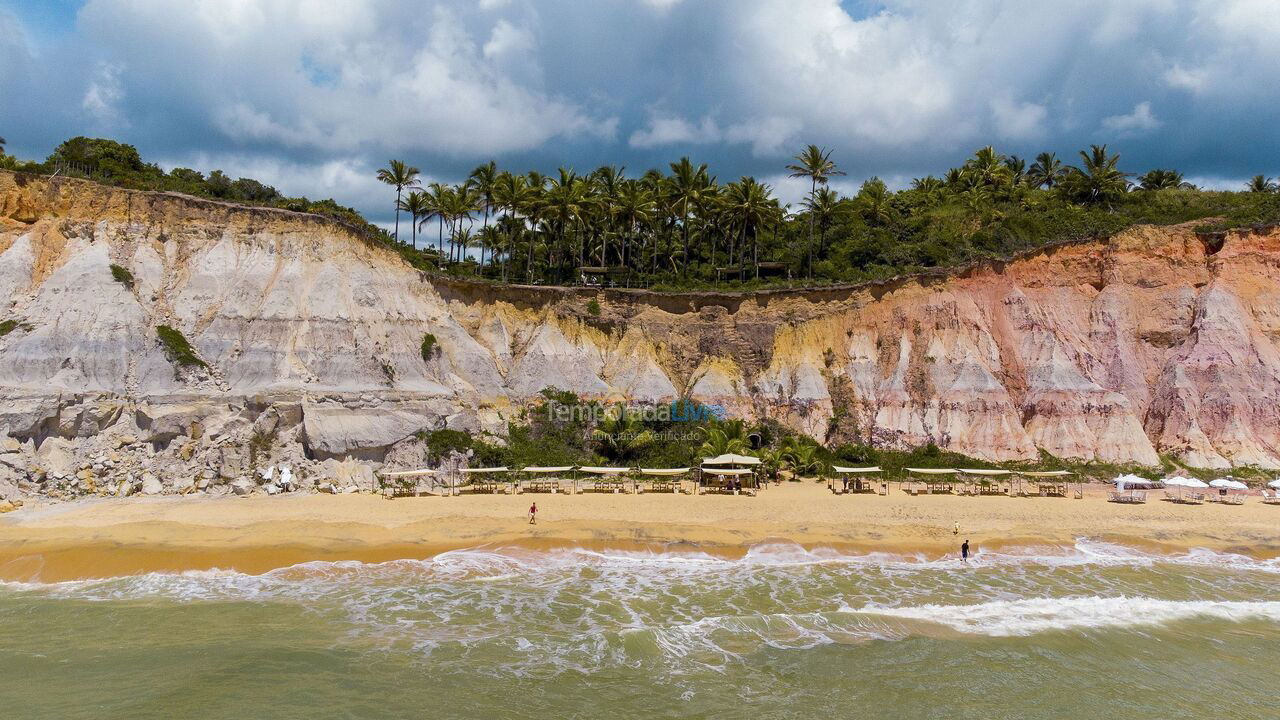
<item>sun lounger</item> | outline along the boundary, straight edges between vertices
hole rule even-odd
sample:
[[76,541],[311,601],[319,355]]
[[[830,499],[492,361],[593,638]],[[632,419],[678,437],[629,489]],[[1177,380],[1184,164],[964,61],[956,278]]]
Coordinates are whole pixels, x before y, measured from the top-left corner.
[[1243,494],[1229,494],[1221,497],[1221,503],[1225,505],[1244,505],[1247,496]]
[[1108,495],[1108,501],[1123,504],[1144,504],[1146,501],[1146,492],[1121,492],[1111,491]]
[[1280,505],[1280,492],[1269,492],[1264,489],[1262,500],[1263,504]]

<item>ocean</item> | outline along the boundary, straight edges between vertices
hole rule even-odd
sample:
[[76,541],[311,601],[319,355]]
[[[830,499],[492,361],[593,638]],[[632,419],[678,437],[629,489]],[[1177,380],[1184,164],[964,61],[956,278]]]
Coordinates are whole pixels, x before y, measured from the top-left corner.
[[969,563],[894,555],[859,555],[779,543],[756,546],[740,557],[722,557],[688,548],[659,552],[502,548],[450,551],[422,561],[305,563],[257,575],[217,570],[65,582],[0,584],[0,716],[7,718],[206,718],[210,719],[329,718],[984,718],[1280,718],[1280,562],[1202,551],[1168,556],[1084,539],[1072,546],[982,551]]

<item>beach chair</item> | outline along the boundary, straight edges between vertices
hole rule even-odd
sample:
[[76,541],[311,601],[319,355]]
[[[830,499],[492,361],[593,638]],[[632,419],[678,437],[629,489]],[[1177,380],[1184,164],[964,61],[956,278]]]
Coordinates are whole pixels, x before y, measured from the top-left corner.
[[1225,496],[1222,496],[1221,500],[1222,504],[1227,505],[1239,506],[1244,504],[1247,496],[1243,494],[1229,494]]
[[1265,504],[1274,505],[1280,505],[1280,491],[1270,493],[1264,489],[1262,502]]

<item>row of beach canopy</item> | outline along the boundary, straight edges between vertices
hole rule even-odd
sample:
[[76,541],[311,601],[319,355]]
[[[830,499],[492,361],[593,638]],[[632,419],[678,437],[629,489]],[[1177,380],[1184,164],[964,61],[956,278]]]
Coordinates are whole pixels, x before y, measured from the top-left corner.
[[[1172,487],[1194,489],[1205,489],[1209,488],[1231,490],[1248,490],[1248,484],[1229,478],[1218,478],[1207,483],[1199,479],[1180,476],[1176,476],[1155,480],[1148,479],[1132,474],[1126,474],[1116,477],[1112,482],[1116,485],[1118,490],[1123,492],[1127,489],[1157,489],[1163,487]],[[1280,479],[1270,481],[1269,486],[1273,488],[1280,488]]]

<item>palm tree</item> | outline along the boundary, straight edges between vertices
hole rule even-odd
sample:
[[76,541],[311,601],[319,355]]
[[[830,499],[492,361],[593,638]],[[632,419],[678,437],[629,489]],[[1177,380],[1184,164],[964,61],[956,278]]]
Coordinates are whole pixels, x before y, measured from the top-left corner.
[[1139,177],[1140,188],[1144,190],[1183,189],[1188,189],[1192,186],[1183,180],[1183,175],[1175,170],[1154,169]]
[[[830,158],[831,152],[810,143],[800,154],[792,158],[796,161],[785,168],[791,171],[790,177],[808,177],[811,181],[810,197],[815,196],[818,184],[826,185],[831,177],[846,175],[843,171],[838,170],[836,165]],[[808,264],[808,275],[812,279],[813,263],[814,216],[810,214],[809,219]]]
[[637,414],[629,412],[624,404],[619,404],[604,417],[592,431],[592,438],[602,453],[612,461],[622,461],[630,458],[640,451],[652,445],[656,439],[654,433],[645,427],[642,420]]
[[4,149],[7,144],[7,142],[4,137],[0,137],[0,155],[4,154]]
[[1277,191],[1278,185],[1269,178],[1263,175],[1255,175],[1248,183],[1246,187],[1248,192],[1259,193],[1268,193]]
[[826,251],[826,245],[825,240],[827,232],[840,208],[840,198],[837,192],[828,187],[822,187],[804,203],[805,210],[814,216],[818,229],[819,236],[818,247],[818,256],[822,257]]
[[401,197],[403,189],[419,186],[417,178],[420,172],[418,168],[406,165],[403,161],[393,159],[389,163],[389,167],[377,170],[377,179],[396,188],[396,206],[395,237],[398,243],[398,235],[399,215],[401,207]]
[[987,146],[976,151],[973,157],[965,163],[964,167],[975,184],[991,187],[1001,186],[1011,181],[1012,176],[1005,157],[997,152],[992,146]]
[[451,187],[443,183],[433,182],[428,187],[426,195],[428,210],[421,221],[423,225],[433,218],[438,222],[438,243],[437,252],[440,258],[445,259],[443,232],[448,219],[447,214],[452,201],[450,197],[453,192]]
[[623,231],[621,253],[622,264],[628,265],[631,255],[631,247],[637,230],[646,226],[651,222],[656,210],[656,203],[651,190],[638,181],[628,180],[620,188],[615,208],[615,214]]
[[[494,205],[494,196],[495,184],[498,173],[494,160],[473,169],[468,178],[469,184],[475,189],[484,214],[482,230],[488,228],[489,214]],[[484,246],[482,244],[480,266],[484,266]]]
[[412,224],[412,246],[416,251],[416,233],[418,229],[419,218],[424,216],[430,213],[430,202],[427,195],[420,191],[414,190],[407,195],[400,204],[400,209],[411,214]]
[[770,196],[772,190],[770,186],[760,183],[750,176],[744,176],[736,183],[732,183],[726,188],[725,201],[725,212],[730,221],[739,228],[741,235],[741,252],[745,253],[747,238],[749,233],[753,241],[752,260],[757,265],[756,272],[758,277],[758,241],[759,227],[767,223],[773,215],[775,202]]
[[893,211],[890,205],[891,195],[885,183],[877,177],[873,176],[863,184],[854,200],[859,212],[868,224],[878,226],[889,224],[893,219]]
[[1052,187],[1059,182],[1063,172],[1063,165],[1056,157],[1055,153],[1049,152],[1043,152],[1037,155],[1035,162],[1031,166],[1028,173],[1028,178],[1032,186],[1037,188],[1044,187]]
[[789,440],[784,451],[783,457],[787,466],[795,476],[799,477],[821,470],[821,463],[816,456],[817,445],[809,442]]
[[504,258],[502,275],[504,282],[507,278],[507,270],[511,255],[514,251],[516,231],[523,226],[517,219],[520,212],[527,207],[534,195],[525,176],[503,172],[494,180],[493,201],[498,209],[506,212],[506,216],[512,220],[508,225],[508,234],[507,251]]
[[1009,174],[1014,185],[1019,185],[1025,181],[1027,177],[1027,169],[1025,160],[1015,155],[1010,155],[1005,159],[1004,164]]
[[687,276],[690,260],[690,209],[701,201],[704,194],[709,192],[714,180],[708,176],[708,166],[702,163],[695,168],[687,156],[681,158],[679,162],[670,164],[672,174],[670,179],[673,198],[681,209],[681,219],[684,251],[683,258],[683,274]]
[[1088,152],[1082,150],[1079,154],[1082,160],[1082,168],[1069,168],[1063,180],[1063,186],[1069,196],[1086,203],[1095,203],[1108,202],[1122,196],[1129,188],[1128,174],[1118,170],[1119,155],[1107,153],[1107,145],[1092,145]]
[[749,443],[744,433],[737,432],[737,429],[727,423],[716,426],[706,427],[702,429],[704,436],[704,442],[700,447],[700,452],[705,457],[713,457],[725,454],[746,454],[749,449]]

